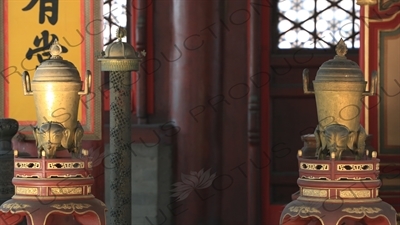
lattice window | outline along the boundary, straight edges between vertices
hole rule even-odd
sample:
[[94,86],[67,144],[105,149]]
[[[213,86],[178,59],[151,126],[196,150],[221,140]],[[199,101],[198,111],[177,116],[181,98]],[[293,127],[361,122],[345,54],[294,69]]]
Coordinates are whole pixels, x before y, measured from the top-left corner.
[[[103,5],[104,26],[103,37],[104,49],[109,44],[113,42],[117,39],[116,36],[116,32],[118,27],[126,27],[127,25],[127,0],[104,0]],[[122,39],[123,43],[127,41],[127,37],[123,37]]]
[[348,48],[359,48],[359,32],[360,22],[359,17],[360,7],[353,0],[280,0],[277,5],[278,11],[278,49],[301,48],[316,49],[333,48],[342,37]]

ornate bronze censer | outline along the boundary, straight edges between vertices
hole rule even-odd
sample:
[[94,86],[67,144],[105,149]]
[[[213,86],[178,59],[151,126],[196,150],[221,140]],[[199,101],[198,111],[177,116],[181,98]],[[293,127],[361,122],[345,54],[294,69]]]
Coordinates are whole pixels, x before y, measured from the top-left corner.
[[367,135],[360,122],[360,116],[363,96],[371,96],[375,94],[377,83],[377,75],[373,74],[369,92],[365,92],[366,84],[363,74],[358,65],[345,57],[347,48],[343,40],[340,40],[336,48],[337,56],[321,65],[313,82],[314,91],[309,89],[308,69],[303,70],[303,87],[306,94],[315,93],[318,115],[318,124],[314,133],[316,143],[314,156],[303,154],[302,150],[298,150],[299,176],[297,183],[301,190],[292,196],[293,201],[286,206],[281,215],[280,224],[290,225],[305,224],[325,225],[342,224],[365,224],[396,225],[396,212],[393,207],[379,198],[379,188],[381,184],[379,177],[379,160],[375,151],[369,152],[365,143]]
[[314,91],[311,91],[308,86],[309,80],[308,69],[303,70],[303,82],[305,94],[315,93],[319,123],[315,131],[315,136],[317,144],[317,150],[316,154],[318,158],[323,159],[328,156],[329,158],[329,152],[335,152],[336,159],[341,159],[342,152],[347,148],[353,152],[358,160],[365,156],[365,142],[367,135],[360,123],[360,117],[362,106],[362,96],[372,96],[376,94],[377,76],[375,72],[373,75],[369,93],[365,91],[366,85],[363,74],[358,65],[354,62],[346,59],[347,48],[343,40],[340,40],[336,48],[337,55],[333,59],[323,63],[317,73],[316,78],[313,82],[314,87]]
[[33,95],[36,107],[37,125],[34,129],[34,136],[37,144],[38,152],[38,157],[41,157],[41,151],[44,151],[47,158],[53,158],[57,149],[64,148],[72,152],[74,156],[78,156],[80,152],[80,144],[83,134],[83,129],[78,120],[78,108],[80,96],[89,94],[91,86],[91,72],[87,71],[83,92],[82,89],[82,82],[78,71],[72,63],[63,59],[60,55],[62,50],[56,39],[50,49],[51,58],[45,61],[36,69],[33,80],[31,85],[29,74],[25,71],[23,75],[23,86],[25,95]]
[[[91,87],[91,74],[88,70],[84,84],[84,90],[82,90],[82,83],[79,73],[74,65],[70,62],[62,59],[61,55],[61,47],[56,39],[50,48],[51,58],[43,62],[36,70],[32,84],[28,72],[23,73],[24,95],[33,95],[36,107],[37,124],[34,128],[34,135],[38,152],[38,157],[25,157],[19,156],[18,150],[14,150],[14,175],[12,182],[15,187],[15,195],[0,206],[0,225],[17,224],[25,218],[29,224],[64,224],[67,219],[71,220],[74,225],[77,220],[80,224],[101,225],[105,224],[105,214],[106,208],[104,203],[94,197],[91,193],[91,187],[95,181],[91,174],[92,168],[92,160],[88,154],[88,150],[81,149],[81,142],[84,131],[78,120],[78,109],[80,96],[88,94]],[[67,151],[71,153],[71,157],[57,156],[57,151]]]

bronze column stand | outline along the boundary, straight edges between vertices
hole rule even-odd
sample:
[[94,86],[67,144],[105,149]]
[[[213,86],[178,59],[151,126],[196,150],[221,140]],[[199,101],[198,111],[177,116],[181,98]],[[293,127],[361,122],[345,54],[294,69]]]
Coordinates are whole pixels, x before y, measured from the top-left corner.
[[109,202],[106,201],[106,204],[110,210],[108,217],[109,224],[122,225],[127,225],[131,224],[131,153],[130,148],[131,142],[131,71],[139,71],[140,56],[131,45],[122,42],[120,39],[126,35],[125,29],[119,28],[117,32],[118,41],[109,45],[103,53],[103,57],[99,59],[102,71],[110,71],[110,153],[110,166],[108,170],[111,182],[106,184],[110,191]]

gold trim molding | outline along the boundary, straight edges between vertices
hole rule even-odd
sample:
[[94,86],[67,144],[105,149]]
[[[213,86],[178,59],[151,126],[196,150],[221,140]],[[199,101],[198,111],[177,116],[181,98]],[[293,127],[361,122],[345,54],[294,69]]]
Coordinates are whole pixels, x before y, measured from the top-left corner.
[[345,212],[353,214],[374,214],[379,212],[383,210],[382,209],[377,207],[368,207],[360,206],[362,207],[345,208],[341,210],[344,212]]
[[86,203],[82,204],[83,203],[67,203],[63,204],[54,204],[50,206],[57,209],[74,209],[72,210],[79,209],[85,209],[91,207],[91,205]]
[[36,178],[39,176],[36,174],[27,175],[25,174],[16,174],[15,177],[18,178]]
[[2,207],[8,209],[18,210],[19,209],[24,209],[32,206],[28,205],[30,204],[26,204],[12,203],[6,203],[1,206]]
[[293,206],[289,207],[290,212],[301,213],[309,214],[310,213],[322,213],[319,210],[314,207],[300,206]]

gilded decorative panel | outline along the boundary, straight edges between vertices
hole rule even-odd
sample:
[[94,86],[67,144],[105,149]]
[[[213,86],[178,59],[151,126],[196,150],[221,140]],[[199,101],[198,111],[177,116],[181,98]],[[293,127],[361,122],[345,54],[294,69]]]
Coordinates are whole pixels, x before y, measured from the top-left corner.
[[84,162],[53,162],[46,165],[48,165],[47,168],[50,169],[75,169],[84,168]]
[[300,169],[309,170],[321,170],[325,171],[329,170],[329,165],[327,164],[322,164],[324,163],[319,164],[313,163],[306,163],[302,162],[300,165]]
[[303,193],[302,191],[303,196],[316,197],[326,197],[328,196],[328,192],[327,190],[317,189],[313,189],[303,188]]
[[16,191],[15,189],[16,194],[27,195],[38,195],[38,188],[36,187],[16,187]]
[[371,196],[371,190],[340,190],[339,192],[339,196],[342,198],[370,198]]
[[83,192],[82,187],[65,187],[61,188],[57,187],[51,187],[50,190],[54,195],[81,195]]

